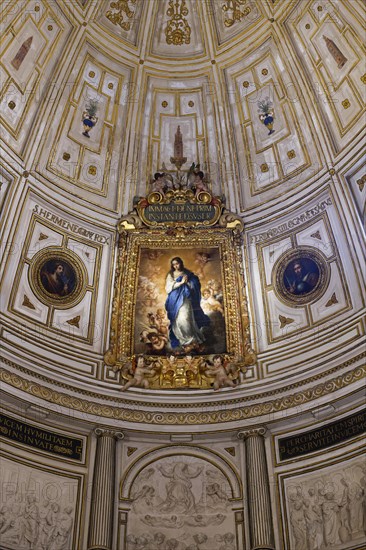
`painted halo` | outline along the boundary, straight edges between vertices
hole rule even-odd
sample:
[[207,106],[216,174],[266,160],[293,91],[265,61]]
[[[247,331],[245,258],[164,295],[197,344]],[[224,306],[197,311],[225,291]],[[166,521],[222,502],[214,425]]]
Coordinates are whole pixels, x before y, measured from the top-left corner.
[[70,250],[59,247],[50,247],[40,251],[33,257],[29,272],[29,280],[32,290],[41,302],[47,305],[53,305],[59,308],[69,308],[79,303],[85,294],[86,290],[87,273],[85,266],[80,259],[80,257]]
[[272,282],[276,293],[281,300],[292,304],[303,304],[313,302],[320,298],[324,293],[329,283],[330,273],[326,258],[320,251],[314,248],[302,246],[289,251],[282,255],[277,261],[273,269]]

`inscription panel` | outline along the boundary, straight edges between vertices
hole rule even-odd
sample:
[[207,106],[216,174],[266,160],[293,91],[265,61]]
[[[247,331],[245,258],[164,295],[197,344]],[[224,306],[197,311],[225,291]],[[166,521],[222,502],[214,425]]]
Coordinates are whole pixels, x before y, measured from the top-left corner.
[[278,439],[280,461],[294,458],[325,449],[338,444],[360,435],[366,432],[366,409],[340,420],[338,420],[316,429],[284,438]]
[[183,222],[190,221],[203,222],[212,220],[215,217],[216,211],[215,207],[211,205],[189,204],[184,204],[180,205],[174,204],[163,204],[159,205],[149,205],[145,210],[145,216],[148,221],[153,222]]
[[57,455],[62,457],[81,461],[83,453],[83,440],[79,438],[72,438],[67,435],[43,429],[32,424],[18,420],[4,414],[0,414],[0,436],[15,442],[49,453]]

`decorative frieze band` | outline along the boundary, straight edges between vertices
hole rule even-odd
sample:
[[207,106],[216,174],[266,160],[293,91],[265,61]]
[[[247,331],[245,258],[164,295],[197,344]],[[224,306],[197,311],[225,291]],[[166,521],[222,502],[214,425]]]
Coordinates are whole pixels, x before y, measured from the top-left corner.
[[[282,388],[283,392],[292,390],[292,394],[279,396],[277,391],[263,393],[261,397],[266,398],[269,394],[278,396],[270,400],[245,406],[240,403],[251,397],[227,401],[227,405],[240,404],[232,409],[200,412],[192,410],[187,411],[162,410],[161,406],[158,412],[141,410],[146,404],[119,400],[117,405],[101,404],[63,392],[52,389],[22,377],[5,369],[0,369],[0,381],[43,400],[80,411],[84,413],[136,423],[147,423],[151,425],[194,425],[226,423],[234,421],[238,422],[251,418],[271,414],[296,407],[328,395],[364,379],[366,375],[366,366],[358,366],[354,369],[330,379],[322,381],[311,387],[296,392],[292,389],[323,377],[332,372],[336,372],[341,368],[354,363],[360,359],[364,354],[360,355],[319,376],[314,377],[298,384]],[[76,391],[67,386],[63,385],[69,391]],[[155,405],[149,403],[150,408]]]

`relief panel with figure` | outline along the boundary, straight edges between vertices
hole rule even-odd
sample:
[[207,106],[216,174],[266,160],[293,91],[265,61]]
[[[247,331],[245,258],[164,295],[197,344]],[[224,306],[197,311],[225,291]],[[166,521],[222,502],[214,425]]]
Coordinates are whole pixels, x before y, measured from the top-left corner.
[[286,548],[293,550],[317,550],[324,549],[345,550],[349,548],[354,548],[365,541],[366,534],[365,505],[366,483],[366,468],[364,460],[357,458],[319,470],[289,477],[282,481],[284,486],[286,514],[289,531],[289,539]]
[[31,467],[25,464],[15,463],[2,456],[1,461],[1,476],[3,483],[3,493],[0,510],[0,533],[1,547],[10,550],[42,549],[53,550],[69,550],[76,547],[76,539],[77,531],[75,523],[78,512],[79,481],[75,476],[63,475]]
[[132,507],[128,518],[126,542],[128,550],[147,550],[151,548],[158,550],[237,550],[234,514],[230,506],[231,490],[228,481],[221,471],[210,463],[192,456],[174,456],[162,459],[144,468],[136,478],[131,488]]

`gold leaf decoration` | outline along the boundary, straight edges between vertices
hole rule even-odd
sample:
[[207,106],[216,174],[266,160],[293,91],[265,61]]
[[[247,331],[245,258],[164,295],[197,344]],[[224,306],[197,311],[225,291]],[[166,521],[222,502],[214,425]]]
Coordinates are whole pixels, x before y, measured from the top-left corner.
[[118,0],[110,3],[110,7],[111,9],[106,12],[106,16],[113,24],[118,25],[125,31],[129,31],[131,28],[131,21],[125,21],[125,17],[131,19],[135,12],[130,8],[130,4],[136,4],[136,0]]
[[77,316],[71,319],[66,321],[69,325],[74,326],[78,328],[80,328],[79,325],[80,317],[81,319],[80,315]]
[[27,296],[27,295],[24,294],[23,302],[22,305],[30,309],[36,310],[34,309],[36,309],[34,305],[31,302]]
[[169,7],[166,13],[170,18],[165,29],[166,40],[167,44],[179,45],[190,44],[191,30],[187,20],[184,18],[189,14],[185,0],[169,0]]
[[333,293],[331,297],[326,304],[325,308],[326,307],[330,307],[332,305],[339,303],[335,293]]
[[281,329],[290,324],[294,322],[294,319],[290,318],[280,315],[279,314],[280,328]]
[[48,235],[45,234],[41,232],[39,236],[39,240],[38,238],[39,241],[43,240],[48,239]]
[[[44,400],[52,403],[70,407],[71,409],[109,418],[116,418],[119,422],[138,423],[145,423],[156,425],[172,426],[181,425],[198,425],[217,424],[234,421],[246,421],[247,419],[278,412],[291,409],[318,399],[323,396],[329,396],[334,392],[364,380],[366,376],[366,368],[363,364],[324,382],[319,380],[323,377],[333,374],[346,367],[355,364],[365,357],[364,352],[327,371],[307,379],[306,384],[316,382],[312,387],[298,391],[293,391],[305,383],[301,381],[263,394],[263,398],[276,395],[273,399],[251,405],[243,406],[243,401],[249,401],[252,397],[241,398],[239,407],[211,412],[190,411],[184,413],[159,410],[158,414],[132,407],[129,401],[128,406],[123,402],[115,406],[97,403],[96,398],[100,397],[99,394],[79,390],[79,393],[89,396],[90,400],[83,398],[71,396],[70,391],[76,389],[65,384],[52,381],[54,385],[62,387],[65,391],[58,391],[25,378],[0,367],[0,381],[38,398],[41,394]],[[3,363],[26,373],[27,377],[36,373],[23,368],[4,358]],[[290,390],[291,396],[279,394]],[[159,400],[151,406],[161,407]],[[34,378],[47,379],[39,375]]]
[[222,5],[222,10],[225,15],[224,24],[227,27],[231,27],[236,22],[241,21],[242,18],[246,16],[251,12],[251,8],[249,6],[245,6],[248,0],[226,0]]

